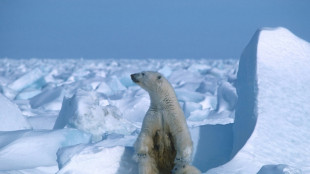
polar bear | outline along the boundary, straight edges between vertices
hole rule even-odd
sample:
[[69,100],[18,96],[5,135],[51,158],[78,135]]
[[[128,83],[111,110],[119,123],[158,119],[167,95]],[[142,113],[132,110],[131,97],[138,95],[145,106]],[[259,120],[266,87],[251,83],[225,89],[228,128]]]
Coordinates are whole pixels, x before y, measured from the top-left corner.
[[133,81],[148,92],[150,97],[151,103],[149,108],[144,118],[141,131],[135,143],[136,158],[139,163],[139,174],[200,174],[199,170],[189,164],[190,162],[193,149],[192,141],[190,135],[183,112],[179,104],[173,88],[166,78],[163,77],[160,73],[151,71],[146,71],[130,75],[132,80]]

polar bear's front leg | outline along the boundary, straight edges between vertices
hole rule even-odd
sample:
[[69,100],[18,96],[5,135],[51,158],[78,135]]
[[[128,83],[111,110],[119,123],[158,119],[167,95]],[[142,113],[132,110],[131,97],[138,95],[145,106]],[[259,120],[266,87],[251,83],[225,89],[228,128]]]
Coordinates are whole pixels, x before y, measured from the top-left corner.
[[149,156],[144,157],[143,159],[139,159],[139,174],[159,174],[159,172],[157,168],[155,160]]
[[175,161],[174,161],[176,166],[181,166],[186,165],[190,163],[193,149],[192,141],[188,130],[186,129],[182,129],[182,131],[177,132],[175,135],[176,151],[177,151],[175,159]]
[[153,141],[150,136],[145,133],[141,133],[138,138],[137,141],[136,140],[134,147],[135,145],[135,151],[138,159],[142,158],[146,158],[148,155],[149,150],[152,150],[149,148],[153,147]]
[[139,174],[159,174],[155,161],[149,154],[152,149],[153,145],[153,141],[151,137],[151,136],[146,133],[141,133],[135,143],[135,149],[136,153],[135,157],[139,164]]
[[151,151],[154,146],[153,139],[154,131],[158,129],[160,125],[159,126],[158,112],[148,111],[143,121],[141,131],[135,143],[135,151],[138,157],[146,157],[150,151]]

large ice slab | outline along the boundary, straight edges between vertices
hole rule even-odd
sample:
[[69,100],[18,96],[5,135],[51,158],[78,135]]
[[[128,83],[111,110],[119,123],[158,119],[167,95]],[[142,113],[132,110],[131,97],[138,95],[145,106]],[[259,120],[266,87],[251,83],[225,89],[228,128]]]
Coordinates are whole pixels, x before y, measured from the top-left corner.
[[31,107],[35,109],[39,107],[52,102],[58,98],[61,97],[62,92],[62,88],[60,87],[54,87],[56,88],[47,89],[45,90],[41,93],[35,96],[30,99],[30,103]]
[[222,125],[219,124],[215,125],[204,125],[192,128],[190,128],[191,138],[192,136],[194,150],[192,164],[200,170],[204,172],[212,168],[217,167],[227,162],[231,159],[231,154],[233,141],[232,130],[233,124],[228,124]]
[[56,153],[59,148],[84,143],[90,143],[90,135],[76,129],[60,129],[62,130],[50,131],[22,131],[0,132],[0,171],[11,170],[18,170],[30,168],[34,168],[42,166],[52,166],[57,165],[56,158],[57,158]]
[[228,163],[221,167],[212,170],[207,173],[256,173],[263,165],[272,164],[285,164],[300,169],[305,173],[310,173],[310,115],[310,91],[307,89],[310,85],[310,44],[297,37],[285,28],[277,28],[275,29],[265,29],[257,31],[243,53],[240,60],[237,82],[238,103],[236,109],[236,114],[234,128],[234,139],[233,154],[231,154],[236,156]]
[[27,73],[17,79],[8,86],[11,89],[17,92],[18,92],[32,85],[34,86],[32,87],[40,87],[45,84],[44,78],[45,72],[40,68],[36,67]]
[[0,118],[1,122],[0,127],[0,131],[10,131],[26,129],[31,129],[31,127],[27,120],[24,117],[19,109],[16,104],[13,103],[1,94],[0,95]]

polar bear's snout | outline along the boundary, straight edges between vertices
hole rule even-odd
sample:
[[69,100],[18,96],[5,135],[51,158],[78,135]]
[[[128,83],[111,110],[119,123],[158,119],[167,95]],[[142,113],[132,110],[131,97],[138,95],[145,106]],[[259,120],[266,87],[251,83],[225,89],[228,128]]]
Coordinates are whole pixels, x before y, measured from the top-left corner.
[[139,75],[139,73],[134,73],[136,74],[131,74],[131,78],[133,82],[138,83],[139,83],[139,80],[137,78]]

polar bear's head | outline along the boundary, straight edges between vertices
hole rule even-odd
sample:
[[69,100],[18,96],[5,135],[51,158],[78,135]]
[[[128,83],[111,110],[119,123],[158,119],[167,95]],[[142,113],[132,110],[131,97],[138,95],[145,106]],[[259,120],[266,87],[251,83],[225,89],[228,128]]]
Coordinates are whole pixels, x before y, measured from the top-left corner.
[[131,73],[131,78],[133,81],[134,82],[150,93],[159,93],[162,91],[169,90],[170,88],[170,84],[160,73],[151,71],[143,71],[143,72],[132,74]]

